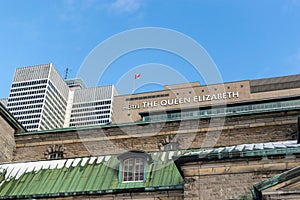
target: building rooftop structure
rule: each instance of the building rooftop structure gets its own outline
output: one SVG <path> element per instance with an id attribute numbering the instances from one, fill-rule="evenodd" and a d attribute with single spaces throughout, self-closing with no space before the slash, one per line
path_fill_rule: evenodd
<path id="1" fill-rule="evenodd" d="M 197 149 L 170 151 L 153 152 L 149 153 L 138 151 L 129 151 L 135 153 L 145 154 L 150 157 L 149 165 L 146 169 L 146 177 L 144 181 L 126 182 L 120 180 L 120 173 L 122 173 L 120 155 L 108 155 L 88 157 L 42 161 L 26 162 L 6 163 L 0 164 L 0 199 L 31 198 L 48 198 L 69 196 L 107 194 L 122 193 L 132 191 L 139 192 L 173 190 L 182 190 L 184 183 L 180 165 L 184 163 L 202 160 L 215 160 L 230 159 L 234 160 L 238 157 L 246 158 L 257 157 L 266 157 L 276 155 L 296 155 L 300 154 L 300 145 L 295 141 L 285 141 L 281 142 L 271 142 L 265 143 L 245 144 L 227 147 L 223 147 L 207 149 Z M 266 183 L 273 184 L 268 180 L 254 186 L 260 189 Z M 288 174 L 293 172 L 289 171 L 284 174 Z M 282 174 L 275 177 L 282 177 Z"/>
<path id="2" fill-rule="evenodd" d="M 147 178 L 143 181 L 133 182 L 124 182 L 119 180 L 119 168 L 120 162 L 117 155 L 112 155 L 56 160 L 0 164 L 0 199 L 31 198 L 43 198 L 71 196 L 81 195 L 108 194 L 124 192 L 141 192 L 167 190 L 175 190 L 182 189 L 183 180 L 172 160 L 172 156 L 180 154 L 180 151 L 171 151 L 169 152 L 157 152 L 149 154 L 152 159 L 146 173 Z"/>
<path id="3" fill-rule="evenodd" d="M 72 79 L 67 79 L 65 80 L 66 84 L 70 87 L 68 88 L 77 88 L 81 89 L 83 88 L 87 88 L 87 87 L 83 80 L 79 78 L 74 78 Z"/>
<path id="4" fill-rule="evenodd" d="M 58 128 L 51 130 L 43 130 L 27 132 L 10 121 L 11 115 L 7 113 L 0 116 L 0 138 L 7 156 L 0 156 L 0 199 L 28 199 L 32 198 L 81 199 L 93 198 L 122 199 L 126 198 L 137 199 L 145 198 L 152 199 L 244 199 L 250 195 L 254 184 L 255 195 L 277 195 L 284 190 L 277 191 L 276 188 L 293 180 L 293 187 L 299 188 L 299 178 L 294 176 L 299 170 L 287 172 L 300 164 L 300 146 L 295 139 L 300 134 L 300 85 L 300 74 L 288 77 L 281 77 L 212 85 L 206 86 L 195 83 L 166 86 L 164 90 L 146 93 L 116 96 L 112 86 L 80 89 L 81 93 L 74 89 L 69 91 L 68 100 L 68 111 L 70 123 L 75 119 L 87 118 L 86 114 L 108 111 L 112 113 L 111 107 L 103 104 L 114 105 L 113 115 L 115 123 L 101 124 L 87 124 L 87 126 Z M 71 86 L 78 83 L 70 81 Z"/>

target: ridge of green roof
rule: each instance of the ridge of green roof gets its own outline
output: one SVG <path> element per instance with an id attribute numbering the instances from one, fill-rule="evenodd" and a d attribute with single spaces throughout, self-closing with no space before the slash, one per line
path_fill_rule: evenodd
<path id="1" fill-rule="evenodd" d="M 300 144 L 298 144 L 296 140 L 292 140 L 288 141 L 276 142 L 258 143 L 248 144 L 243 144 L 232 146 L 222 147 L 203 149 L 196 150 L 188 152 L 175 158 L 177 163 L 181 163 L 190 162 L 201 160 L 214 160 L 230 158 L 242 158 L 262 156 L 263 157 L 275 155 L 285 155 L 300 154 Z"/>

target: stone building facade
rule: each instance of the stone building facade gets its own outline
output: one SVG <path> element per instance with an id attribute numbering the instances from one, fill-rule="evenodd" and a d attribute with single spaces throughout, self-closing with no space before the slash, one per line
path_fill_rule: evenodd
<path id="1" fill-rule="evenodd" d="M 117 155 L 135 149 L 153 153 L 165 151 L 159 147 L 163 147 L 166 143 L 162 142 L 168 140 L 178 144 L 178 149 L 192 149 L 200 151 L 199 147 L 206 147 L 205 140 L 212 139 L 218 135 L 217 142 L 209 148 L 217 149 L 224 147 L 230 147 L 245 144 L 268 143 L 273 142 L 290 141 L 296 138 L 298 111 L 291 111 L 287 112 L 278 112 L 270 114 L 259 114 L 248 116 L 239 116 L 227 118 L 223 126 L 209 127 L 209 120 L 197 120 L 175 121 L 164 123 L 152 123 L 144 122 L 121 126 L 113 125 L 108 125 L 100 127 L 78 129 L 65 129 L 42 132 L 15 134 L 16 147 L 14 161 L 23 161 L 48 160 L 52 152 L 60 148 L 63 153 L 63 158 L 68 158 L 87 157 L 101 155 Z M 178 166 L 178 170 L 183 170 L 184 188 L 178 193 L 171 192 L 171 194 L 181 194 L 180 197 L 168 196 L 169 192 L 160 195 L 171 197 L 168 199 L 237 199 L 250 198 L 252 186 L 256 183 L 299 165 L 299 161 L 298 154 L 266 156 L 262 154 L 260 157 L 238 158 L 230 158 L 223 157 L 216 159 L 188 162 Z M 134 199 L 137 194 L 137 199 L 142 198 L 144 192 L 139 192 L 130 195 Z M 110 195 L 101 196 L 101 198 L 114 198 Z M 208 128 L 212 137 L 206 137 Z M 220 129 L 224 130 L 220 134 L 215 132 Z M 125 199 L 130 197 L 123 197 L 119 199 Z M 154 200 L 155 195 L 151 193 Z M 74 199 L 81 198 L 76 196 Z"/>
<path id="2" fill-rule="evenodd" d="M 226 149 L 218 148 L 211 152 L 204 154 L 201 152 L 187 154 L 180 157 L 176 160 L 178 167 L 181 171 L 185 179 L 184 190 L 184 199 L 252 199 L 251 188 L 252 190 L 254 184 L 288 170 L 298 167 L 300 163 L 299 152 L 299 145 L 294 141 L 288 141 L 284 142 L 279 142 L 261 143 L 240 145 L 229 147 Z"/>
<path id="3" fill-rule="evenodd" d="M 25 130 L 21 124 L 17 122 L 17 121 L 8 111 L 0 102 L 0 147 L 1 145 L 0 152 L 0 163 L 4 162 L 8 162 L 13 160 L 14 152 L 16 150 L 16 146 L 15 139 L 14 135 L 25 131 Z"/>
<path id="4" fill-rule="evenodd" d="M 280 199 L 290 199 L 295 200 L 300 199 L 300 195 L 299 180 L 300 179 L 299 174 L 300 167 L 298 166 L 294 168 L 283 172 L 263 181 L 254 184 L 253 189 L 253 195 L 254 199 L 265 199 L 269 200 Z"/>
<path id="5" fill-rule="evenodd" d="M 197 111 L 199 115 L 178 115 L 178 108 L 174 107 L 164 111 L 167 117 L 162 120 L 155 120 L 163 114 L 159 108 L 153 108 L 154 114 L 144 110 L 132 109 L 115 112 L 115 119 L 119 118 L 123 122 L 97 126 L 68 128 L 31 132 L 27 132 L 19 126 L 17 122 L 7 123 L 11 118 L 10 114 L 1 115 L 0 139 L 5 145 L 7 153 L 1 154 L 0 175 L 0 199 L 147 199 L 151 200 L 166 199 L 258 199 L 254 194 L 261 192 L 265 194 L 262 188 L 256 187 L 257 182 L 265 181 L 279 174 L 292 169 L 300 164 L 300 145 L 296 140 L 299 132 L 298 119 L 300 112 L 298 105 L 300 89 L 297 82 L 299 75 L 288 78 L 284 77 L 261 81 L 239 82 L 223 86 L 239 92 L 239 101 L 233 100 L 227 105 L 226 116 L 222 110 L 217 113 L 212 112 L 205 116 L 199 111 L 221 108 L 208 106 L 188 108 L 187 103 L 181 112 L 191 113 Z M 130 97 L 121 97 L 114 99 L 114 107 L 123 106 L 122 101 L 141 101 L 140 97 L 150 94 L 137 94 Z M 251 89 L 251 95 L 242 97 L 246 92 L 245 88 Z M 171 88 L 172 92 L 182 90 L 177 86 Z M 197 86 L 199 92 L 203 92 L 201 86 Z M 214 91 L 216 86 L 208 86 Z M 182 89 L 189 95 L 188 90 Z"/>
<path id="6" fill-rule="evenodd" d="M 259 114 L 248 116 L 239 116 L 227 118 L 225 122 L 222 126 L 218 126 L 210 127 L 209 120 L 193 120 L 162 122 L 157 122 L 153 123 L 147 122 L 134 123 L 127 125 L 108 125 L 100 127 L 93 127 L 77 129 L 73 128 L 53 130 L 51 131 L 20 133 L 15 135 L 16 148 L 14 161 L 30 161 L 47 159 L 51 148 L 55 146 L 63 146 L 64 156 L 66 158 L 101 155 L 118 154 L 135 149 L 142 150 L 147 152 L 160 151 L 164 140 L 168 139 L 178 144 L 178 149 L 194 149 L 202 147 L 216 147 L 237 145 L 246 143 L 269 142 L 275 142 L 295 139 L 297 130 L 297 118 L 300 113 L 299 111 L 292 111 L 288 112 L 280 112 L 269 114 Z M 211 145 L 208 140 L 216 140 Z M 221 134 L 218 130 L 222 130 Z"/>
<path id="7" fill-rule="evenodd" d="M 174 85 L 166 85 L 163 90 L 152 92 L 116 96 L 114 99 L 114 109 L 113 122 L 117 124 L 124 123 L 141 121 L 157 121 L 173 119 L 180 117 L 191 118 L 195 117 L 202 118 L 206 117 L 211 118 L 217 115 L 230 116 L 244 114 L 248 112 L 255 113 L 267 112 L 271 110 L 286 109 L 292 105 L 294 108 L 299 106 L 297 101 L 300 91 L 300 75 L 292 75 L 290 76 L 278 77 L 263 79 L 249 80 L 208 85 L 201 85 L 197 82 Z M 278 105 L 271 103 L 278 102 Z M 181 115 L 176 115 L 176 113 L 181 113 Z"/>

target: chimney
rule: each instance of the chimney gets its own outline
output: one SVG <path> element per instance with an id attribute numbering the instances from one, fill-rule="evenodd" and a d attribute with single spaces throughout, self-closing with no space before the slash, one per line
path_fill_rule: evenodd
<path id="1" fill-rule="evenodd" d="M 297 144 L 300 144 L 300 116 L 298 116 L 298 124 L 297 137 Z"/>

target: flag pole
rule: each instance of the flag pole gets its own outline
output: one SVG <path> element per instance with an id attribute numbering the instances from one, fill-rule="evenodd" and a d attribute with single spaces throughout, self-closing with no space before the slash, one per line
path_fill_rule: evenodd
<path id="1" fill-rule="evenodd" d="M 138 74 L 134 74 L 133 84 L 132 93 L 134 93 L 135 89 L 135 83 L 136 79 L 139 79 L 141 75 L 139 72 Z"/>
<path id="2" fill-rule="evenodd" d="M 136 75 L 134 75 L 132 87 L 132 95 L 134 93 L 135 87 L 135 78 L 136 80 L 135 76 Z"/>

